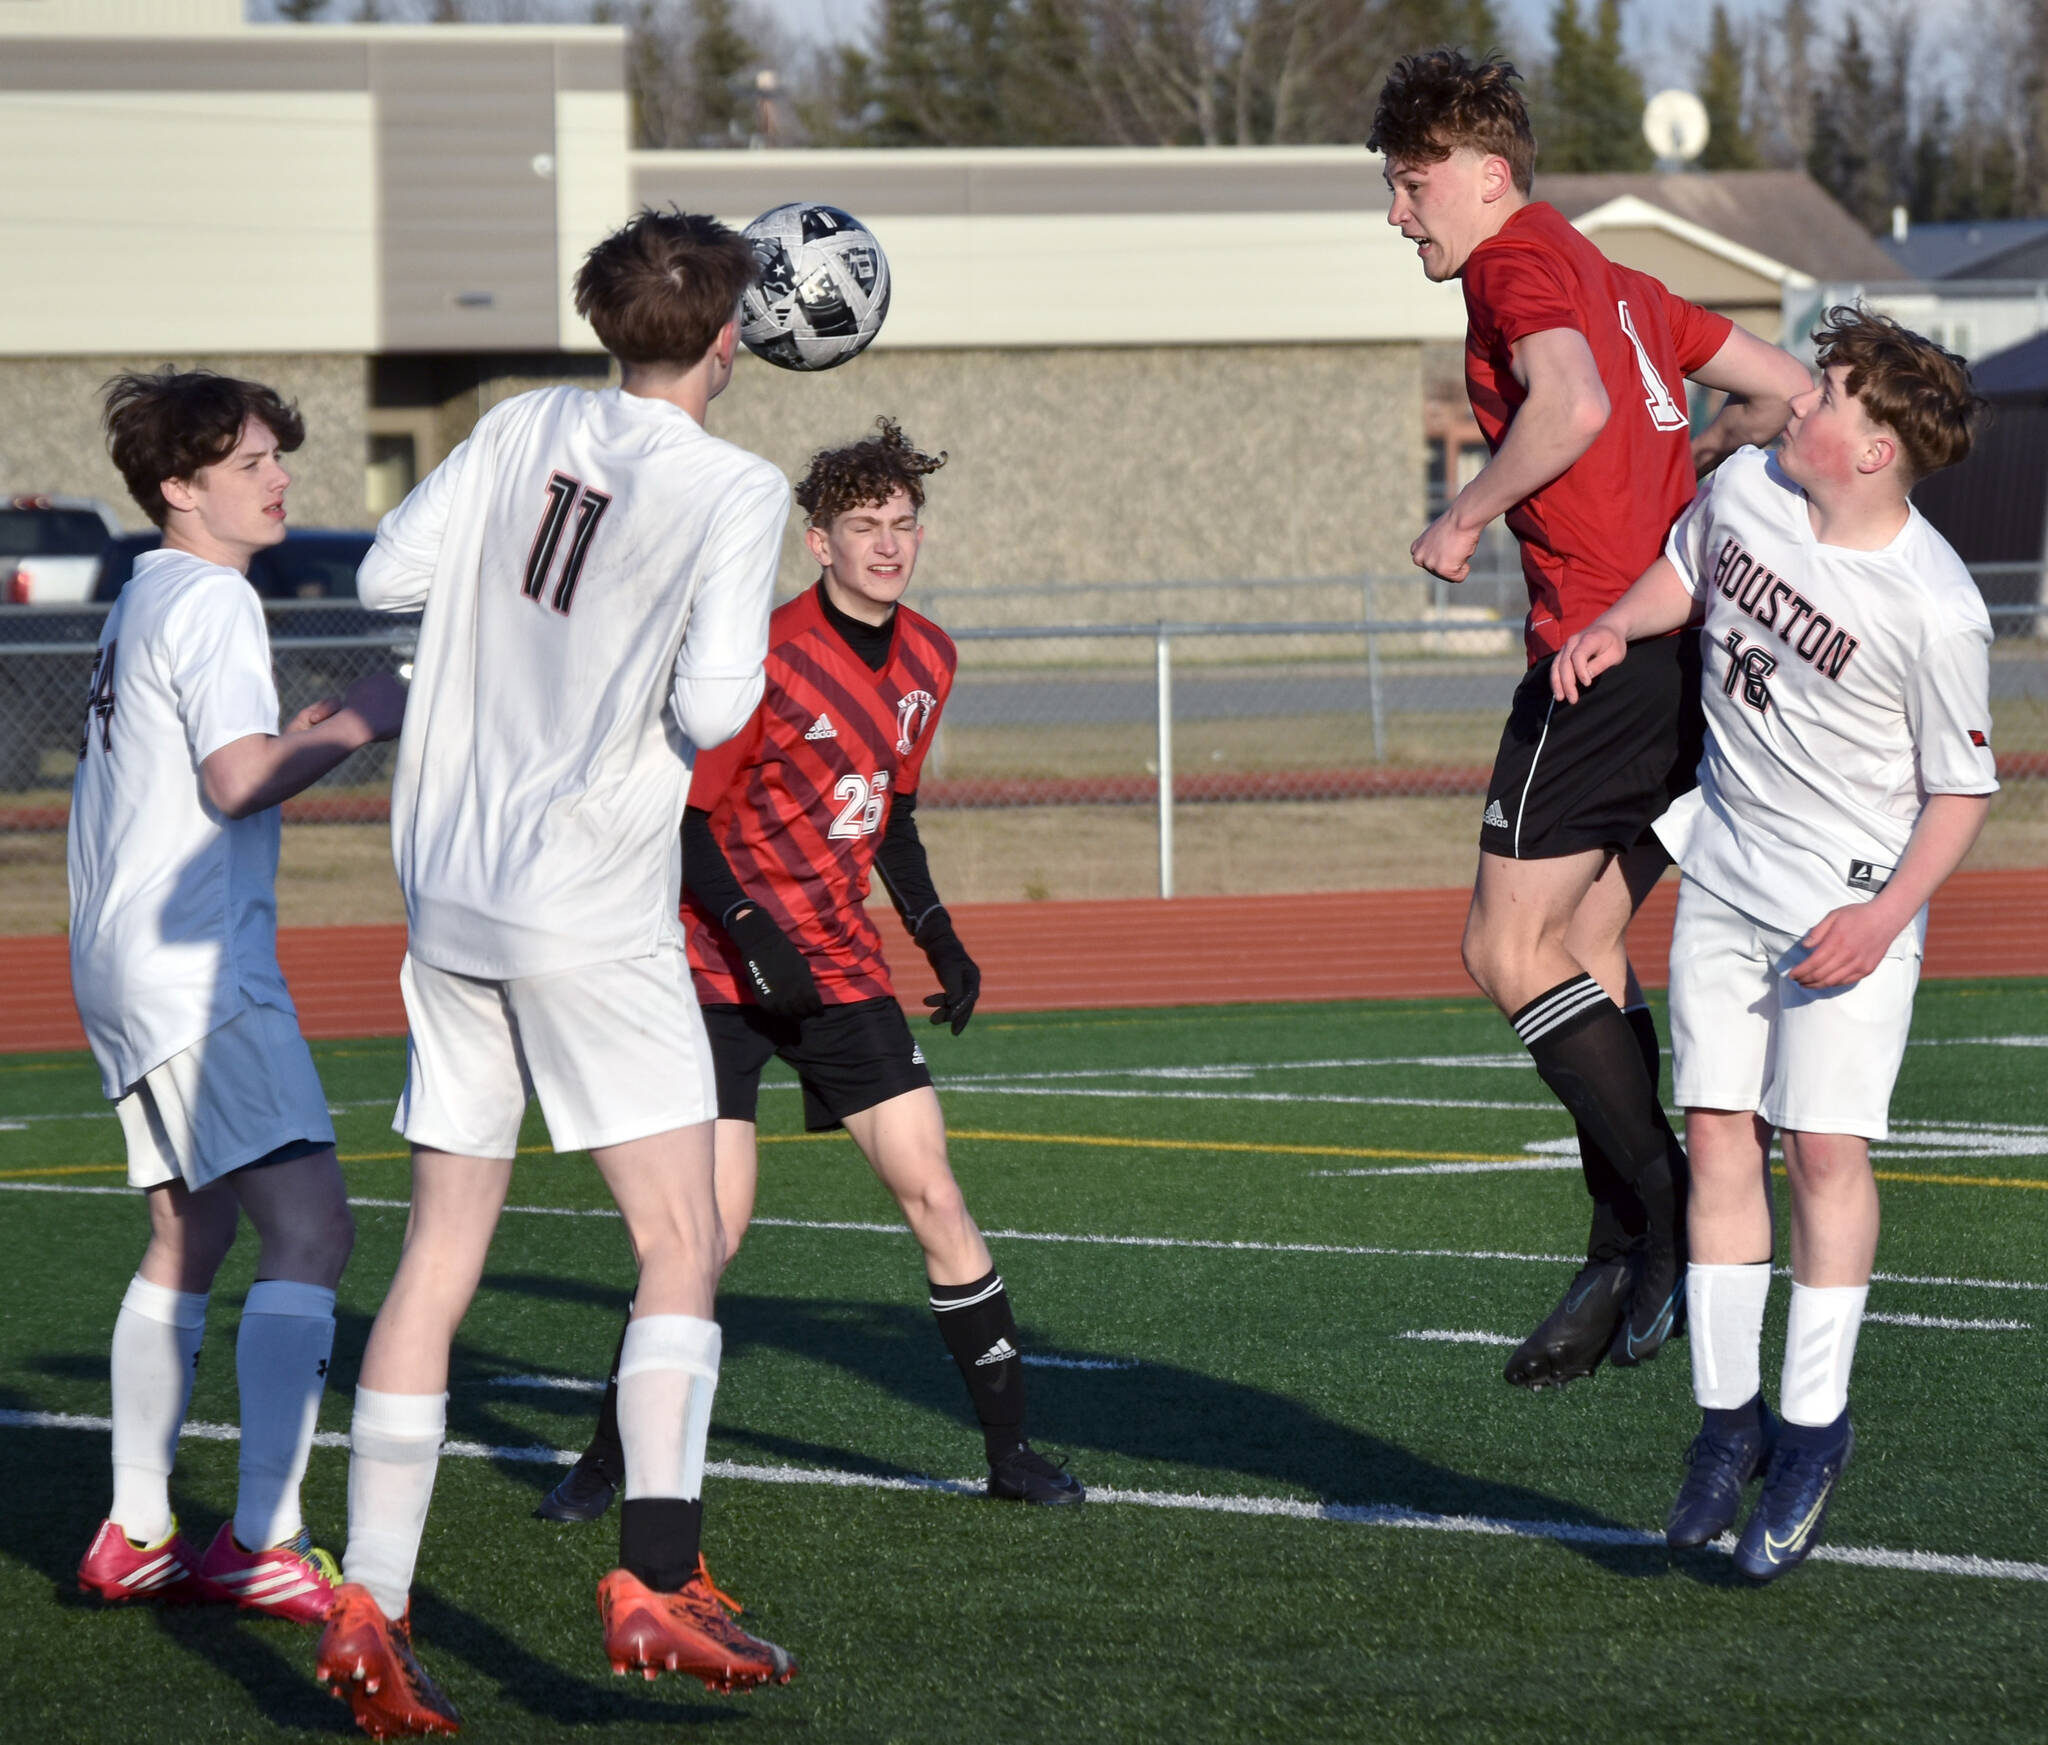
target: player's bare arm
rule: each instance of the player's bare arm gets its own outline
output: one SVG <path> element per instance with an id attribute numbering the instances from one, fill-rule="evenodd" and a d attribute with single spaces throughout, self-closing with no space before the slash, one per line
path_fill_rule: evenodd
<path id="1" fill-rule="evenodd" d="M 1790 418 L 1792 401 L 1811 386 L 1811 377 L 1799 358 L 1735 326 L 1713 358 L 1690 378 L 1706 387 L 1724 392 L 1730 397 L 1712 422 L 1692 442 L 1695 476 L 1703 477 L 1742 446 L 1766 446 L 1782 432 Z"/>
<path id="2" fill-rule="evenodd" d="M 1991 796 L 1974 794 L 1933 794 L 1928 797 L 1901 861 L 1882 891 L 1868 902 L 1839 907 L 1822 918 L 1802 940 L 1811 955 L 1789 972 L 1791 980 L 1812 990 L 1856 983 L 1873 972 L 1904 928 L 1968 855 L 1987 817 Z"/>
<path id="3" fill-rule="evenodd" d="M 342 699 L 325 699 L 305 709 L 279 735 L 253 734 L 233 741 L 210 754 L 201 765 L 201 782 L 210 805 L 229 818 L 245 818 L 297 795 L 364 745 L 396 738 L 402 726 L 406 694 L 404 685 L 390 673 L 373 672 L 357 680 Z"/>
<path id="4" fill-rule="evenodd" d="M 1485 525 L 1563 474 L 1596 440 L 1608 420 L 1610 404 L 1595 358 L 1584 336 L 1573 328 L 1560 328 L 1526 336 L 1513 350 L 1513 372 L 1528 396 L 1516 413 L 1499 450 L 1410 549 L 1416 565 L 1451 582 L 1467 577 L 1471 556 Z"/>
<path id="5" fill-rule="evenodd" d="M 1623 659 L 1629 643 L 1671 633 L 1685 624 L 1695 608 L 1692 594 L 1668 558 L 1660 557 L 1623 597 L 1581 632 L 1568 637 L 1552 665 L 1552 693 L 1560 702 L 1577 703 L 1582 688 Z"/>

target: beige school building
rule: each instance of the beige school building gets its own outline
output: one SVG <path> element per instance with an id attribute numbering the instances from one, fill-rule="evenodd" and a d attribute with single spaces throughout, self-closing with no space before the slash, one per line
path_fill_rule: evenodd
<path id="1" fill-rule="evenodd" d="M 244 24 L 238 0 L 0 0 L 0 448 L 0 492 L 86 492 L 136 518 L 99 446 L 95 387 L 117 368 L 194 361 L 265 378 L 298 399 L 308 421 L 294 511 L 300 525 L 366 527 L 498 400 L 542 381 L 604 381 L 608 364 L 573 309 L 570 284 L 582 252 L 641 205 L 673 203 L 741 222 L 788 199 L 829 200 L 871 224 L 893 264 L 893 308 L 875 348 L 837 372 L 797 376 L 748 359 L 712 413 L 713 429 L 789 468 L 887 412 L 954 461 L 935 484 L 925 582 L 946 587 L 1401 572 L 1431 498 L 1479 461 L 1457 381 L 1464 306 L 1457 286 L 1429 286 L 1386 216 L 1379 161 L 1361 149 L 651 152 L 632 149 L 622 28 Z M 1610 251 L 1774 338 L 1787 287 L 1869 273 L 1876 247 L 1804 176 L 1539 177 L 1538 188 Z"/>

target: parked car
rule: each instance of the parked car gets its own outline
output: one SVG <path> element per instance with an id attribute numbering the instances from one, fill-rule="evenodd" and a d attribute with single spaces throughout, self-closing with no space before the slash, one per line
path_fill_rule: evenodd
<path id="1" fill-rule="evenodd" d="M 94 645 L 105 622 L 105 610 L 131 577 L 137 558 L 161 544 L 156 530 L 105 537 L 104 529 L 90 561 L 96 577 L 68 609 L 0 610 L 0 655 L 0 789 L 18 790 L 69 784 L 69 759 L 76 751 Z M 409 627 L 358 606 L 354 576 L 374 537 L 364 531 L 292 530 L 281 543 L 255 555 L 249 579 L 266 603 L 274 649 L 284 643 L 277 666 L 286 715 L 317 695 L 340 692 L 371 658 L 409 675 L 413 638 Z M 332 603 L 312 612 L 298 605 L 307 601 Z M 292 641 L 314 637 L 294 650 Z"/>
<path id="2" fill-rule="evenodd" d="M 120 532 L 120 523 L 108 505 L 90 497 L 23 495 L 0 499 L 0 600 L 13 605 L 77 604 L 93 598 L 103 550 Z"/>
<path id="3" fill-rule="evenodd" d="M 356 601 L 356 571 L 374 541 L 371 533 L 315 529 L 291 529 L 280 544 L 257 552 L 250 566 L 249 579 L 264 600 L 325 599 Z M 137 558 L 160 545 L 160 535 L 154 531 L 120 535 L 105 544 L 97 579 L 88 597 L 103 604 L 114 600 L 130 577 Z"/>

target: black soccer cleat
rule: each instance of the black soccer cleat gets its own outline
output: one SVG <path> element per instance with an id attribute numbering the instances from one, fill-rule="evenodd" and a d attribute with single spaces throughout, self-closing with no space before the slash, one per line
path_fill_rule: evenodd
<path id="1" fill-rule="evenodd" d="M 1734 1563 L 1742 1575 L 1761 1585 L 1802 1564 L 1820 1542 L 1832 1496 L 1854 1450 L 1854 1435 L 1846 1410 L 1839 1421 L 1839 1434 L 1816 1447 L 1809 1433 L 1796 1439 L 1782 1430 L 1765 1472 L 1762 1492 L 1734 1552 Z"/>
<path id="2" fill-rule="evenodd" d="M 1779 1425 L 1769 1408 L 1759 1398 L 1756 1428 L 1721 1436 L 1704 1426 L 1687 1451 L 1687 1474 L 1667 1516 L 1666 1541 L 1672 1549 L 1691 1549 L 1713 1542 L 1732 1527 L 1746 1486 L 1765 1471 L 1776 1443 Z"/>
<path id="3" fill-rule="evenodd" d="M 560 1522 L 583 1523 L 598 1520 L 609 1510 L 620 1481 L 611 1476 L 601 1460 L 586 1452 L 556 1486 L 542 1499 L 533 1512 L 536 1518 Z"/>
<path id="4" fill-rule="evenodd" d="M 1629 1260 L 1590 1261 L 1579 1271 L 1557 1306 L 1510 1357 L 1503 1374 L 1510 1384 L 1535 1390 L 1564 1384 L 1590 1374 L 1607 1355 L 1617 1330 L 1624 1322 L 1634 1270 Z"/>
<path id="5" fill-rule="evenodd" d="M 986 1494 L 992 1499 L 1042 1505 L 1064 1505 L 1084 1502 L 1086 1493 L 1079 1481 L 1066 1471 L 1064 1462 L 1054 1463 L 1033 1449 L 1027 1441 L 1020 1441 L 1009 1452 L 991 1460 Z"/>
<path id="6" fill-rule="evenodd" d="M 1686 1267 L 1682 1251 L 1675 1242 L 1661 1241 L 1653 1235 L 1640 1242 L 1632 1256 L 1632 1283 L 1625 1315 L 1613 1334 L 1608 1361 L 1619 1367 L 1631 1367 L 1654 1358 L 1666 1342 L 1683 1328 L 1686 1304 Z"/>

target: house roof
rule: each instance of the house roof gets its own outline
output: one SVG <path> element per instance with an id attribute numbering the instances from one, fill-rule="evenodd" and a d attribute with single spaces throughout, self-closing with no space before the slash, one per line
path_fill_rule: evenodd
<path id="1" fill-rule="evenodd" d="M 2043 332 L 2012 346 L 1977 360 L 1971 367 L 1972 382 L 1978 392 L 1988 398 L 2000 400 L 2024 399 L 2035 400 L 2048 399 L 2048 332 Z"/>
<path id="2" fill-rule="evenodd" d="M 1928 280 L 1959 277 L 1997 278 L 1999 257 L 2048 237 L 2048 219 L 2017 219 L 2011 220 L 1921 224 L 1912 226 L 1904 240 L 1886 240 L 1882 245 L 1905 277 Z"/>
<path id="3" fill-rule="evenodd" d="M 1748 171 L 1545 175 L 1539 171 L 1534 192 L 1573 219 L 1630 196 L 1813 279 L 1891 281 L 1900 277 L 1900 267 L 1815 180 L 1800 171 Z"/>

